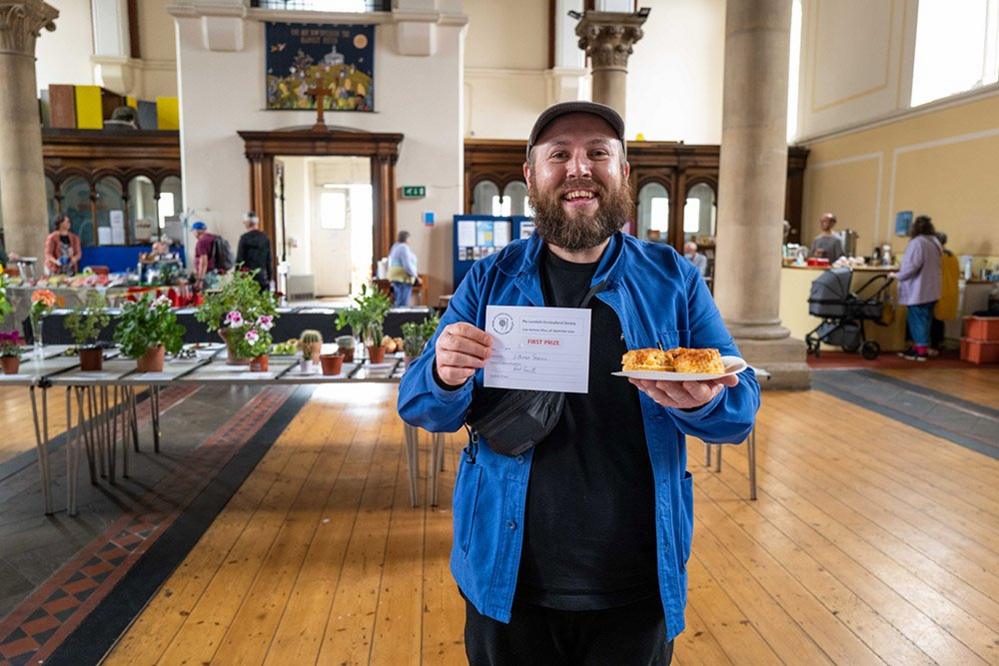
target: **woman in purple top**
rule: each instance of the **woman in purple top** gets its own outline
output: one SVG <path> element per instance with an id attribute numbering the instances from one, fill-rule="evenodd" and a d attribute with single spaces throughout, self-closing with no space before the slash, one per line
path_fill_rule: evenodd
<path id="1" fill-rule="evenodd" d="M 898 281 L 898 296 L 900 304 L 907 306 L 907 319 L 912 345 L 908 350 L 898 355 L 910 360 L 923 361 L 927 360 L 930 341 L 930 330 L 935 302 L 941 297 L 941 266 L 942 248 L 936 236 L 931 220 L 928 216 L 918 216 L 914 221 L 910 230 L 911 239 L 903 254 L 901 268 L 894 276 Z"/>

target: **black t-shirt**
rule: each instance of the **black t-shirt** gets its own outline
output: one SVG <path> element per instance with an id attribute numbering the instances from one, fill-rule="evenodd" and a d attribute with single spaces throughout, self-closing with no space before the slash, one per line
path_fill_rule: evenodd
<path id="1" fill-rule="evenodd" d="M 658 594 L 654 485 L 638 394 L 626 379 L 610 375 L 620 369 L 620 359 L 626 349 L 616 312 L 596 297 L 590 300 L 591 318 L 589 393 L 583 394 L 566 393 L 565 409 L 554 431 L 535 448 L 528 490 L 524 544 L 518 582 L 518 600 L 561 610 L 594 610 L 621 606 Z M 541 263 L 541 282 L 547 306 L 578 307 L 589 289 L 598 264 L 575 264 L 556 257 L 545 249 Z"/>

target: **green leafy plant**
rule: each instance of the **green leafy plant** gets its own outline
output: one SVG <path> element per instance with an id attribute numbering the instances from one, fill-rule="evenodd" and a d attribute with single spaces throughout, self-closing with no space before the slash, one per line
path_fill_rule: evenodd
<path id="1" fill-rule="evenodd" d="M 360 336 L 366 345 L 373 346 L 380 345 L 383 335 L 383 326 L 385 317 L 391 308 L 392 304 L 390 298 L 376 288 L 362 285 L 361 292 L 354 300 L 355 306 L 339 311 L 337 322 L 338 328 L 349 327 L 355 336 Z"/>
<path id="2" fill-rule="evenodd" d="M 425 345 L 432 337 L 438 326 L 440 321 L 439 316 L 433 315 L 420 322 L 407 322 L 402 324 L 403 342 L 404 353 L 411 358 L 415 358 L 421 354 Z"/>
<path id="3" fill-rule="evenodd" d="M 176 314 L 171 310 L 169 298 L 163 297 L 154 299 L 147 293 L 140 300 L 125 302 L 113 337 L 125 356 L 137 359 L 150 349 L 163 345 L 168 353 L 175 354 L 179 352 L 183 344 L 183 338 L 186 328 L 177 322 Z"/>
<path id="4" fill-rule="evenodd" d="M 234 311 L 241 313 L 244 319 L 254 321 L 261 315 L 274 315 L 276 311 L 276 303 L 271 292 L 262 290 L 260 286 L 252 277 L 256 273 L 237 270 L 231 273 L 231 278 L 218 289 L 208 292 L 195 314 L 196 320 L 205 324 L 209 331 L 215 331 L 228 326 L 227 319 L 230 313 Z"/>
<path id="5" fill-rule="evenodd" d="M 235 328 L 230 334 L 233 341 L 234 350 L 239 357 L 246 358 L 255 358 L 269 354 L 273 341 L 270 331 L 273 326 L 273 317 L 269 315 L 262 315 L 255 321 L 245 323 L 241 326 Z"/>
<path id="6" fill-rule="evenodd" d="M 104 294 L 97 291 L 90 291 L 84 303 L 73 310 L 67 317 L 64 323 L 64 327 L 72 336 L 76 345 L 85 348 L 94 346 L 101 330 L 110 323 L 110 316 L 107 311 L 108 304 Z"/>
<path id="7" fill-rule="evenodd" d="M 13 311 L 13 307 L 7 299 L 6 296 L 6 287 L 8 286 L 9 280 L 4 271 L 4 267 L 0 264 L 0 319 L 3 319 L 7 315 Z"/>

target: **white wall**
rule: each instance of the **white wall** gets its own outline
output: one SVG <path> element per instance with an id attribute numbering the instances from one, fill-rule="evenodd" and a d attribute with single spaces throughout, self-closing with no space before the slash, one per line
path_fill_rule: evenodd
<path id="1" fill-rule="evenodd" d="M 404 136 L 396 169 L 396 185 L 426 185 L 427 199 L 397 202 L 397 229 L 411 231 L 411 245 L 432 277 L 432 296 L 451 280 L 450 216 L 461 209 L 463 200 L 462 81 L 462 27 L 437 25 L 437 54 L 427 57 L 399 56 L 395 50 L 395 26 L 385 23 L 376 27 L 375 48 L 375 113 L 328 113 L 327 123 L 369 131 L 401 132 Z M 264 24 L 250 20 L 244 21 L 244 46 L 240 52 L 211 52 L 204 47 L 199 18 L 177 18 L 179 49 L 178 58 L 182 159 L 185 207 L 194 209 L 230 239 L 236 238 L 241 229 L 241 217 L 249 203 L 249 168 L 237 130 L 272 130 L 292 126 L 307 126 L 314 122 L 314 111 L 265 111 L 264 62 Z M 438 222 L 435 227 L 424 227 L 421 218 L 422 211 L 435 211 Z"/>
<path id="2" fill-rule="evenodd" d="M 917 5 L 917 0 L 802 0 L 802 33 L 799 81 L 797 140 L 803 140 L 881 117 L 908 108 L 911 88 Z"/>
<path id="3" fill-rule="evenodd" d="M 721 140 L 724 46 L 725 0 L 644 0 L 638 5 L 651 7 L 651 12 L 643 28 L 644 36 L 635 46 L 629 64 L 626 129 L 629 140 L 640 132 L 649 140 L 682 140 L 688 143 L 718 144 Z"/>
<path id="4" fill-rule="evenodd" d="M 138 92 L 143 99 L 153 100 L 158 96 L 177 96 L 176 37 L 173 18 L 166 12 L 166 7 L 173 4 L 173 0 L 141 0 L 137 3 L 138 7 L 139 39 L 142 61 L 140 67 L 141 90 Z"/>
<path id="5" fill-rule="evenodd" d="M 91 65 L 90 58 L 93 53 L 93 32 L 90 0 L 48 0 L 60 13 L 55 22 L 56 29 L 53 33 L 43 29 L 36 43 L 36 68 L 37 86 L 39 91 L 48 88 L 50 84 L 67 84 L 90 85 L 94 83 L 93 69 Z"/>

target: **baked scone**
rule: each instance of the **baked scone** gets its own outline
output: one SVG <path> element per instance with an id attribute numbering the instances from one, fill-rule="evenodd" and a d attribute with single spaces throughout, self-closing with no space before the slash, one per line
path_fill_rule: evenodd
<path id="1" fill-rule="evenodd" d="M 630 350 L 623 355 L 622 359 L 623 371 L 673 371 L 673 366 L 670 352 L 655 348 L 647 348 L 643 349 Z"/>
<path id="2" fill-rule="evenodd" d="M 671 351 L 674 371 L 680 373 L 717 374 L 725 374 L 725 367 L 718 349 L 713 348 L 699 349 L 676 348 Z"/>

